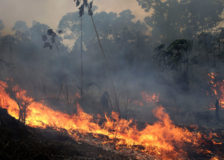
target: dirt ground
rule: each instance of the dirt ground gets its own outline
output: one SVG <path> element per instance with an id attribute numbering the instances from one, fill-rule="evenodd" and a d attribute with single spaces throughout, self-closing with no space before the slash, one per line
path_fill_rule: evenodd
<path id="1" fill-rule="evenodd" d="M 86 143 L 77 142 L 67 135 L 58 132 L 51 129 L 42 130 L 40 129 L 36 129 L 25 126 L 15 119 L 9 116 L 6 110 L 0 109 L 0 160 L 118 160 L 135 159 L 130 157 L 129 157 L 109 151 L 104 150 L 95 146 L 90 145 Z"/>

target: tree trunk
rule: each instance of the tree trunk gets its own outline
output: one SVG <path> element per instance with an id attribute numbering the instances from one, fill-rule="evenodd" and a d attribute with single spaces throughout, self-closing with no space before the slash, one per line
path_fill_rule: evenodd
<path id="1" fill-rule="evenodd" d="M 220 108 L 219 101 L 220 100 L 216 99 L 216 105 L 215 103 L 216 111 L 216 120 L 219 121 L 220 121 L 220 117 L 219 114 Z"/>

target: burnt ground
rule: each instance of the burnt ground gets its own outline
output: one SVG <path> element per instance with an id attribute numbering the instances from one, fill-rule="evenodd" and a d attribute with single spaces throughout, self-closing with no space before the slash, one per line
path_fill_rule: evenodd
<path id="1" fill-rule="evenodd" d="M 43 130 L 39 129 L 31 128 L 24 125 L 17 120 L 8 115 L 7 110 L 0 109 L 0 160 L 88 160 L 102 160 L 106 159 L 110 160 L 111 159 L 115 160 L 135 159 L 128 156 L 129 157 L 113 152 L 104 150 L 101 148 L 84 143 L 77 142 L 73 139 L 67 135 L 60 132 L 55 131 L 51 129 L 47 129 Z"/>
<path id="2" fill-rule="evenodd" d="M 85 141 L 78 142 L 73 139 L 68 135 L 66 131 L 58 132 L 51 128 L 43 129 L 32 128 L 24 125 L 20 122 L 9 115 L 6 110 L 0 108 L 0 160 L 120 160 L 145 159 L 149 160 L 154 158 L 148 155 L 142 154 L 139 152 L 134 152 L 126 149 L 125 147 L 122 153 L 122 146 L 119 153 L 116 149 L 112 149 L 113 144 L 107 148 L 102 146 L 94 145 L 93 142 L 95 137 L 90 134 L 79 136 Z M 188 159 L 195 160 L 209 160 L 213 157 L 218 157 L 224 159 L 223 155 L 224 151 L 224 146 L 223 142 L 224 138 L 224 134 L 223 129 L 219 130 L 214 130 L 203 128 L 186 127 L 191 131 L 195 132 L 199 131 L 205 135 L 209 135 L 211 131 L 217 134 L 217 138 L 212 138 L 218 143 L 216 144 L 212 143 L 212 141 L 204 138 L 200 146 L 195 148 L 190 144 L 186 144 L 184 149 L 188 154 Z M 103 139 L 108 139 L 104 136 L 99 134 L 98 138 Z M 140 146 L 136 146 L 137 148 L 142 147 Z M 95 138 L 96 142 L 99 140 Z M 91 143 L 88 143 L 89 140 Z"/>

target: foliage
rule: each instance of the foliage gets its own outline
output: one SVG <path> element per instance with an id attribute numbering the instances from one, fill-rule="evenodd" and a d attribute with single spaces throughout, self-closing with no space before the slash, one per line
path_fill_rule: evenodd
<path id="1" fill-rule="evenodd" d="M 220 16 L 223 10 L 224 3 L 220 0 L 173 0 L 137 0 L 140 5 L 147 11 L 153 11 L 153 14 L 149 16 L 145 19 L 146 23 L 152 28 L 152 35 L 154 39 L 159 41 L 163 43 L 169 43 L 174 40 L 183 38 L 188 39 L 192 39 L 197 33 L 211 29 L 216 25 L 224 19 Z"/>
<path id="2" fill-rule="evenodd" d="M 74 0 L 75 4 L 76 2 L 76 7 L 79 7 L 79 15 L 81 18 L 84 14 L 85 8 L 86 6 L 88 9 L 88 13 L 91 17 L 93 14 L 92 8 L 93 6 L 93 2 L 94 1 L 88 2 L 88 0 Z"/>
<path id="3" fill-rule="evenodd" d="M 173 41 L 166 49 L 164 44 L 162 44 L 155 48 L 155 54 L 154 58 L 158 60 L 160 64 L 164 65 L 172 69 L 176 69 L 176 71 L 181 64 L 184 63 L 188 62 L 188 55 L 185 54 L 190 51 L 191 51 L 192 47 L 192 45 L 191 41 L 183 39 Z"/>

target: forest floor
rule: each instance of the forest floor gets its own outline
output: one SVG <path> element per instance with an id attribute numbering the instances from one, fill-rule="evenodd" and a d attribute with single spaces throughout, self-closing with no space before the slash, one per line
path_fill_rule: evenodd
<path id="1" fill-rule="evenodd" d="M 106 136 L 102 135 L 94 136 L 90 134 L 79 134 L 80 141 L 76 141 L 65 131 L 57 131 L 52 128 L 43 129 L 37 128 L 33 128 L 26 126 L 19 121 L 15 119 L 8 114 L 6 110 L 0 108 L 0 160 L 136 160 L 134 159 L 148 160 L 159 159 L 152 156 L 150 156 L 135 150 L 125 148 L 115 149 L 113 143 L 106 145 L 100 145 L 103 140 L 111 141 Z M 207 136 L 211 132 L 215 133 L 219 136 L 213 139 L 217 143 L 214 143 L 210 140 L 205 139 L 201 146 L 197 148 L 188 147 L 187 152 L 190 159 L 194 160 L 198 159 L 209 160 L 213 157 L 216 156 L 224 158 L 224 132 L 223 128 L 221 129 L 210 129 L 191 126 L 192 127 L 187 127 L 189 131 L 195 132 L 199 131 Z M 209 153 L 203 154 L 207 150 L 212 151 Z M 140 151 L 142 146 L 135 146 L 138 147 Z M 187 126 L 179 126 L 184 128 Z M 203 150 L 199 152 L 198 150 Z"/>
<path id="2" fill-rule="evenodd" d="M 31 128 L 22 124 L 17 120 L 8 115 L 7 110 L 0 109 L 0 160 L 105 160 L 119 160 L 134 159 L 134 157 L 127 156 L 116 153 L 111 151 L 107 151 L 99 147 L 82 142 L 78 142 L 73 139 L 67 135 L 60 132 L 55 131 L 52 129 L 39 129 Z"/>

